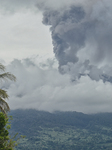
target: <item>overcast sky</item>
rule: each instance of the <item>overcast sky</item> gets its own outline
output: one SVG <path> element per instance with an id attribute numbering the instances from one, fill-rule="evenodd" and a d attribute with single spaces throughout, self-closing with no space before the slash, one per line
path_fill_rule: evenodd
<path id="1" fill-rule="evenodd" d="M 88 0 L 68 0 L 70 1 L 60 0 L 39 0 L 0 0 L 0 62 L 5 65 L 6 65 L 7 71 L 12 72 L 17 78 L 17 83 L 9 82 L 1 82 L 1 88 L 7 89 L 10 98 L 9 103 L 11 109 L 26 108 L 33 108 L 39 110 L 43 110 L 52 112 L 57 110 L 66 111 L 77 111 L 87 113 L 107 112 L 111 112 L 112 102 L 112 29 L 112 0 L 96 0 L 92 1 Z"/>

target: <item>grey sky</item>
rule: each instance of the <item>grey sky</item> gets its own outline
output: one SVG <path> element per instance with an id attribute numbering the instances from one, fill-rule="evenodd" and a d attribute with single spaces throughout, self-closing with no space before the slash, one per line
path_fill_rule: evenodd
<path id="1" fill-rule="evenodd" d="M 46 55 L 50 55 L 51 58 L 53 55 L 52 48 L 52 44 L 51 37 L 49 33 L 49 29 L 48 27 L 46 28 L 42 23 L 42 13 L 38 11 L 39 10 L 35 7 L 30 7 L 29 3 L 27 2 L 21 1 L 21 3 L 17 4 L 15 4 L 19 2 L 17 1 L 12 1 L 8 0 L 10 1 L 0 1 L 1 5 L 0 6 L 0 32 L 1 30 L 0 39 L 1 43 L 0 46 L 1 52 L 0 59 L 3 59 L 8 63 L 14 59 L 15 58 L 21 59 L 24 58 L 30 57 L 33 55 L 42 55 L 40 56 Z M 31 3 L 32 5 L 34 4 L 32 3 Z"/>
<path id="2" fill-rule="evenodd" d="M 94 1 L 84 0 L 72 0 L 68 1 L 50 0 L 19 0 L 21 1 L 13 0 L 8 0 L 4 1 L 0 0 L 0 27 L 1 33 L 0 38 L 1 42 L 0 46 L 1 52 L 0 58 L 1 62 L 5 61 L 7 65 L 7 69 L 17 76 L 17 83 L 3 83 L 1 87 L 8 87 L 8 91 L 10 96 L 10 100 L 9 104 L 12 109 L 21 108 L 35 108 L 41 110 L 53 111 L 56 110 L 68 110 L 81 111 L 87 113 L 111 111 L 112 99 L 112 82 L 104 82 L 104 80 L 110 79 L 112 75 L 112 61 L 111 57 L 112 53 L 112 26 L 111 28 L 112 20 L 112 2 L 109 0 L 98 0 Z M 103 79 L 105 75 L 106 79 Z"/>

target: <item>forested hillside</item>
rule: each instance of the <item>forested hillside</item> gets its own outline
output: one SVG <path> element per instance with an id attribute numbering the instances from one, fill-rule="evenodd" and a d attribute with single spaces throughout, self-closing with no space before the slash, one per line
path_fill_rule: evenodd
<path id="1" fill-rule="evenodd" d="M 10 133 L 12 135 L 17 132 L 21 135 L 26 135 L 25 139 L 20 140 L 20 143 L 16 149 L 19 150 L 72 150 L 100 150 L 98 149 L 107 150 L 111 150 L 112 148 L 112 113 L 105 113 L 88 115 L 86 114 L 75 112 L 58 112 L 52 113 L 41 111 L 34 110 L 30 109 L 31 110 L 15 110 L 10 112 L 10 113 L 13 117 L 12 123 L 12 127 Z"/>

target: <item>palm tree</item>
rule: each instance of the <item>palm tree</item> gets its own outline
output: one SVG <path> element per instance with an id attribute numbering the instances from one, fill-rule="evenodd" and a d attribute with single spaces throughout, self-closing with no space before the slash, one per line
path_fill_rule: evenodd
<path id="1" fill-rule="evenodd" d="M 7 93 L 7 91 L 0 89 L 0 111 L 2 111 L 5 115 L 9 110 L 10 112 L 10 109 L 8 103 L 7 104 L 6 99 L 10 98 L 9 97 Z M 10 79 L 8 80 L 16 81 L 16 77 L 12 74 L 8 72 L 5 72 L 5 66 L 1 64 L 0 65 L 0 70 L 4 72 L 5 73 L 0 74 L 0 80 L 5 80 Z"/>

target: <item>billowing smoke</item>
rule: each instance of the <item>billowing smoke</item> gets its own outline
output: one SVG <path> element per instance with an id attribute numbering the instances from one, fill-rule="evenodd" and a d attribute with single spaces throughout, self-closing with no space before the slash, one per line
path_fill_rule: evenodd
<path id="1" fill-rule="evenodd" d="M 55 58 L 56 57 L 59 63 L 59 71 L 62 73 L 68 73 L 75 79 L 81 76 L 82 75 L 86 75 L 90 76 L 91 79 L 98 80 L 102 78 L 102 80 L 105 73 L 106 75 L 105 69 L 104 71 L 105 65 L 112 64 L 112 58 L 111 60 L 112 52 L 112 25 L 111 27 L 112 21 L 112 6 L 110 0 L 98 0 L 90 3 L 88 0 L 83 0 L 85 1 L 80 1 L 80 3 L 71 1 L 71 3 L 62 6 L 60 1 L 60 7 L 52 7 L 48 6 L 48 3 L 44 5 L 39 5 L 39 7 L 43 12 L 43 24 L 51 26 L 50 27 L 51 34 L 52 38 L 52 42 L 54 47 Z"/>
<path id="2" fill-rule="evenodd" d="M 53 47 L 56 59 L 58 60 L 59 66 L 59 71 L 63 74 L 67 73 L 71 75 L 72 80 L 75 80 L 83 75 L 87 75 L 92 79 L 97 81 L 101 79 L 105 80 L 104 77 L 110 78 L 112 75 L 112 58 L 111 60 L 112 52 L 112 25 L 111 27 L 112 21 L 112 0 L 96 0 L 92 1 L 88 0 L 68 0 L 70 1 L 60 0 L 23 0 L 17 1 L 19 0 L 0 0 L 0 12 L 5 14 L 6 12 L 14 13 L 20 11 L 32 11 L 38 13 L 38 8 L 42 11 L 43 15 L 43 25 L 49 25 L 52 38 Z"/>
<path id="3" fill-rule="evenodd" d="M 77 51 L 83 47 L 84 47 L 85 43 L 85 35 L 86 30 L 84 26 L 83 28 L 83 21 L 85 14 L 83 10 L 79 7 L 71 6 L 71 8 L 63 12 L 53 11 L 46 11 L 44 14 L 43 23 L 47 25 L 51 25 L 51 27 L 50 29 L 52 33 L 53 44 L 54 46 L 54 51 L 55 55 L 59 62 L 60 67 L 61 66 L 65 65 L 69 62 L 75 63 L 78 62 Z M 78 25 L 79 23 L 79 27 Z"/>

